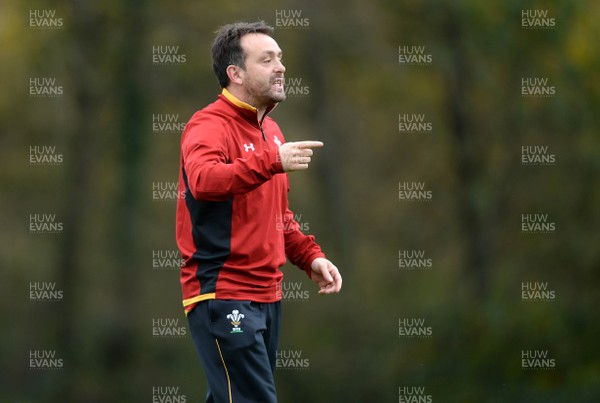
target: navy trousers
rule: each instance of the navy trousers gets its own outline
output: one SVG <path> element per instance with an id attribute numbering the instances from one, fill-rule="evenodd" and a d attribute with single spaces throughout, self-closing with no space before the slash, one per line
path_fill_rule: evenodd
<path id="1" fill-rule="evenodd" d="M 199 303 L 188 315 L 190 331 L 208 381 L 206 403 L 277 403 L 274 380 L 274 373 L 276 362 L 276 354 L 280 337 L 281 303 L 260 303 L 249 301 L 225 300 L 207 300 Z"/>

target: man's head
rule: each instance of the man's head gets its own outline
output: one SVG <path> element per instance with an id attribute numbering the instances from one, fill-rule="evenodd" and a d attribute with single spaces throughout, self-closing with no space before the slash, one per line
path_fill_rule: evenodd
<path id="1" fill-rule="evenodd" d="M 283 89 L 285 68 L 281 62 L 282 53 L 277 43 L 271 36 L 275 30 L 261 21 L 252 23 L 240 22 L 223 26 L 218 31 L 212 47 L 213 68 L 222 88 L 228 88 L 238 97 L 256 107 L 260 107 L 283 101 L 285 97 Z"/>

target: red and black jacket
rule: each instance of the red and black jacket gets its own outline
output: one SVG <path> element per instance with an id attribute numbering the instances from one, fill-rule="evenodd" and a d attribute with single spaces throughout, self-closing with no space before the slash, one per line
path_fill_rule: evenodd
<path id="1" fill-rule="evenodd" d="M 176 239 L 184 262 L 181 269 L 181 281 L 184 307 L 186 314 L 200 301 L 208 299 L 248 300 L 267 303 L 280 300 L 283 274 L 279 269 L 287 259 L 310 275 L 310 265 L 316 257 L 325 257 L 313 236 L 303 235 L 288 206 L 289 181 L 280 161 L 278 148 L 285 140 L 277 124 L 267 114 L 259 123 L 256 108 L 239 100 L 225 89 L 216 101 L 193 115 L 182 133 L 179 184 L 179 193 L 186 196 L 178 199 L 176 217 Z"/>

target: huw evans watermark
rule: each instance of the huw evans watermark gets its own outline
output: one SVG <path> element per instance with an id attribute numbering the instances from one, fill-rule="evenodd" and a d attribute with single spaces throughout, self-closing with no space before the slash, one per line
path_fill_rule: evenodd
<path id="1" fill-rule="evenodd" d="M 275 220 L 276 224 L 276 230 L 279 231 L 288 232 L 297 229 L 304 233 L 310 232 L 310 226 L 309 222 L 303 222 L 302 214 L 294 213 L 288 213 L 282 214 L 278 213 L 280 214 L 276 214 Z"/>
<path id="2" fill-rule="evenodd" d="M 62 29 L 64 26 L 64 22 L 62 17 L 58 17 L 57 14 L 56 9 L 29 9 L 29 29 Z"/>
<path id="3" fill-rule="evenodd" d="M 309 28 L 310 24 L 310 19 L 302 15 L 304 11 L 297 9 L 280 9 L 275 11 L 275 28 L 290 28 L 305 29 Z"/>
<path id="4" fill-rule="evenodd" d="M 152 336 L 162 338 L 170 338 L 185 337 L 187 334 L 187 327 L 180 324 L 179 318 L 152 318 Z"/>
<path id="5" fill-rule="evenodd" d="M 549 285 L 548 282 L 521 282 L 521 297 L 522 301 L 547 302 L 554 301 L 556 297 L 556 293 L 555 290 L 549 289 Z"/>
<path id="6" fill-rule="evenodd" d="M 402 338 L 428 338 L 432 337 L 433 331 L 431 326 L 426 326 L 425 319 L 423 318 L 399 318 L 398 322 L 399 330 L 399 336 Z"/>
<path id="7" fill-rule="evenodd" d="M 64 96 L 64 91 L 63 86 L 59 84 L 56 77 L 29 77 L 29 96 L 33 98 L 56 98 Z"/>
<path id="8" fill-rule="evenodd" d="M 399 132 L 405 134 L 427 134 L 432 133 L 433 126 L 424 113 L 419 114 L 413 113 L 404 113 L 398 115 Z"/>
<path id="9" fill-rule="evenodd" d="M 29 297 L 30 301 L 43 302 L 58 302 L 62 301 L 64 296 L 63 291 L 57 288 L 56 282 L 29 282 Z"/>
<path id="10" fill-rule="evenodd" d="M 152 403 L 187 403 L 187 396 L 179 391 L 179 387 L 173 386 L 153 386 L 152 389 Z"/>
<path id="11" fill-rule="evenodd" d="M 431 269 L 433 266 L 432 258 L 427 258 L 425 250 L 399 250 L 398 254 L 399 266 L 400 269 L 408 270 L 421 269 Z"/>
<path id="12" fill-rule="evenodd" d="M 433 401 L 432 395 L 426 393 L 424 385 L 419 387 L 413 386 L 400 386 L 398 390 L 399 398 L 399 403 L 432 403 Z"/>
<path id="13" fill-rule="evenodd" d="M 538 97 L 542 98 L 547 97 L 554 97 L 556 94 L 556 87 L 549 84 L 549 79 L 546 77 L 522 77 L 521 80 L 521 97 Z"/>
<path id="14" fill-rule="evenodd" d="M 550 152 L 548 146 L 532 145 L 521 146 L 521 161 L 522 165 L 533 166 L 543 166 L 554 165 L 556 162 L 556 155 Z"/>
<path id="15" fill-rule="evenodd" d="M 276 293 L 276 297 L 284 301 L 295 302 L 299 302 L 308 301 L 310 298 L 310 292 L 308 289 L 304 289 L 304 282 L 287 282 L 285 281 L 280 283 L 277 287 Z"/>
<path id="16" fill-rule="evenodd" d="M 176 249 L 156 249 L 152 251 L 152 268 L 156 270 L 162 270 L 179 269 L 183 266 L 184 260 L 181 256 L 180 252 Z"/>
<path id="17" fill-rule="evenodd" d="M 310 359 L 303 356 L 303 350 L 278 350 L 276 353 L 276 369 L 291 369 L 302 370 L 309 369 L 310 365 Z"/>
<path id="18" fill-rule="evenodd" d="M 399 64 L 405 66 L 427 66 L 432 64 L 433 60 L 432 54 L 426 51 L 426 45 L 399 45 L 398 49 L 399 57 Z"/>
<path id="19" fill-rule="evenodd" d="M 181 65 L 187 63 L 187 58 L 186 54 L 181 53 L 180 49 L 178 45 L 157 45 L 152 47 L 152 63 L 155 65 L 167 66 L 170 65 Z"/>
<path id="20" fill-rule="evenodd" d="M 399 182 L 398 186 L 399 192 L 399 201 L 432 201 L 432 191 L 427 189 L 426 188 L 426 182 Z"/>
<path id="21" fill-rule="evenodd" d="M 63 223 L 57 220 L 56 214 L 36 213 L 29 215 L 29 229 L 30 233 L 35 234 L 53 234 L 62 233 L 63 229 Z"/>
<path id="22" fill-rule="evenodd" d="M 549 356 L 549 350 L 521 350 L 521 368 L 527 370 L 551 370 L 556 368 L 556 359 Z"/>
<path id="23" fill-rule="evenodd" d="M 152 183 L 152 197 L 153 201 L 174 201 L 178 199 L 185 199 L 185 191 L 183 190 L 179 191 L 178 186 L 178 182 L 174 181 L 156 181 Z"/>
<path id="24" fill-rule="evenodd" d="M 157 113 L 152 115 L 152 130 L 154 134 L 178 134 L 182 133 L 185 127 L 186 123 L 181 121 L 180 120 L 179 114 Z"/>
<path id="25" fill-rule="evenodd" d="M 52 166 L 55 165 L 62 165 L 64 161 L 63 154 L 57 152 L 57 146 L 49 146 L 33 145 L 29 147 L 29 161 L 30 165 L 37 165 L 35 166 L 48 165 Z"/>
<path id="26" fill-rule="evenodd" d="M 284 77 L 284 92 L 289 99 L 295 97 L 299 98 L 304 97 L 308 97 L 310 94 L 310 87 L 304 84 L 302 78 L 298 77 Z"/>
<path id="27" fill-rule="evenodd" d="M 549 214 L 543 213 L 526 213 L 521 215 L 521 232 L 525 234 L 551 234 L 556 232 L 556 223 L 549 220 Z"/>
<path id="28" fill-rule="evenodd" d="M 29 368 L 32 370 L 53 370 L 62 369 L 64 366 L 64 362 L 63 358 L 58 357 L 56 350 L 29 350 Z"/>
<path id="29" fill-rule="evenodd" d="M 521 9 L 521 24 L 522 28 L 527 29 L 553 29 L 556 25 L 556 21 L 554 17 L 549 16 L 549 10 L 545 9 Z"/>

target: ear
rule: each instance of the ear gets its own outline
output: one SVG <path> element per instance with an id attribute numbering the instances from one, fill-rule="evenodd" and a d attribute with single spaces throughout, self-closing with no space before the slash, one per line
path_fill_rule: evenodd
<path id="1" fill-rule="evenodd" d="M 228 76 L 231 82 L 236 84 L 241 85 L 243 81 L 242 69 L 240 67 L 233 65 L 229 65 L 226 70 Z"/>

